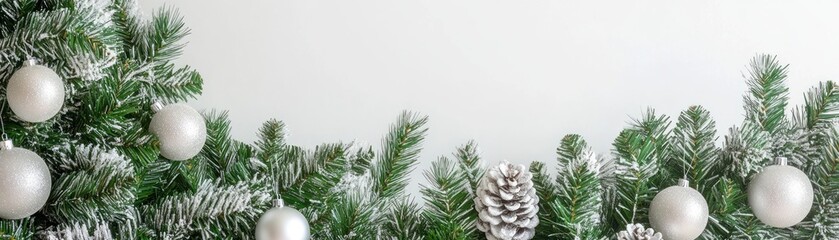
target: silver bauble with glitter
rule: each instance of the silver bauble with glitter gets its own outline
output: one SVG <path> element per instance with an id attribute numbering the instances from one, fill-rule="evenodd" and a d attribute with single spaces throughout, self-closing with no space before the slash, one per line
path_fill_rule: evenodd
<path id="1" fill-rule="evenodd" d="M 786 160 L 782 158 L 777 160 L 779 165 L 766 166 L 761 172 L 754 175 L 748 187 L 748 198 L 749 204 L 754 214 L 759 220 L 765 224 L 773 227 L 782 228 L 790 227 L 799 223 L 808 215 L 813 204 L 814 193 L 811 183 L 806 174 L 797 168 L 786 165 Z"/>
<path id="2" fill-rule="evenodd" d="M 48 199 L 51 189 L 51 179 L 48 167 L 42 158 L 32 151 L 22 148 L 14 148 L 10 140 L 5 140 L 0 145 L 0 218 L 7 219 L 19 219 L 28 217 L 37 212 L 44 206 Z"/>
<path id="3" fill-rule="evenodd" d="M 256 240 L 308 240 L 310 236 L 310 230 L 308 221 L 303 214 L 293 208 L 283 206 L 282 200 L 275 200 L 275 207 L 265 212 L 258 222 L 256 228 Z"/>
<path id="4" fill-rule="evenodd" d="M 698 238 L 704 230 L 707 224 L 709 216 L 709 209 L 706 201 L 702 195 L 694 189 L 689 187 L 687 180 L 680 179 L 678 185 L 669 187 L 663 190 L 656 195 L 650 204 L 649 215 L 650 224 L 654 229 L 662 234 L 663 239 L 672 240 L 690 240 Z"/>
<path id="5" fill-rule="evenodd" d="M 197 155 L 201 150 L 205 143 L 207 133 L 205 120 L 198 112 L 191 107 L 185 104 L 174 104 L 163 107 L 161 104 L 156 103 L 153 108 L 156 112 L 153 117 L 150 124 L 149 129 L 158 139 L 160 143 L 160 151 L 162 156 L 171 160 L 181 161 L 189 159 Z"/>
<path id="6" fill-rule="evenodd" d="M 6 92 L 9 106 L 16 116 L 22 120 L 29 122 L 43 122 L 53 117 L 60 111 L 63 106 L 65 98 L 65 88 L 64 83 L 60 77 L 51 69 L 47 67 L 35 64 L 35 60 L 30 60 L 25 62 L 23 67 L 14 72 L 8 82 Z"/>

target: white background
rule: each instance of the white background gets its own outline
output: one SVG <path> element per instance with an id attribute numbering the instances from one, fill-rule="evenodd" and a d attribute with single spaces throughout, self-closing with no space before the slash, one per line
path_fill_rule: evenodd
<path id="1" fill-rule="evenodd" d="M 414 171 L 410 192 L 415 193 L 419 183 L 425 182 L 420 173 L 438 156 L 451 153 L 456 147 L 472 139 L 478 141 L 485 160 L 492 163 L 505 159 L 520 163 L 554 160 L 554 149 L 564 134 L 579 133 L 600 153 L 608 153 L 616 134 L 648 106 L 675 119 L 680 111 L 693 104 L 704 105 L 717 121 L 720 136 L 731 126 L 742 122 L 742 95 L 746 89 L 743 77 L 749 59 L 757 53 L 777 54 L 783 63 L 790 63 L 789 84 L 793 104 L 802 102 L 803 92 L 820 81 L 836 79 L 839 72 L 839 5 L 830 2 L 746 1 L 657 1 L 481 0 L 368 0 L 346 1 L 296 0 L 201 1 L 197 0 L 142 0 L 142 9 L 147 15 L 160 6 L 177 7 L 191 30 L 181 63 L 196 67 L 205 79 L 205 94 L 191 104 L 198 108 L 228 110 L 233 124 L 233 136 L 251 143 L 260 124 L 271 118 L 282 119 L 290 129 L 290 143 L 310 147 L 326 142 L 359 140 L 376 146 L 403 108 L 430 116 L 430 128 L 418 169 Z"/>

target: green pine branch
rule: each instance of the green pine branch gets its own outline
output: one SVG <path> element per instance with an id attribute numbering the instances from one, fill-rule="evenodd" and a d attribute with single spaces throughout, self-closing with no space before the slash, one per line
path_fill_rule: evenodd
<path id="1" fill-rule="evenodd" d="M 73 130 L 82 133 L 82 141 L 92 144 L 114 146 L 122 153 L 129 157 L 138 169 L 157 159 L 158 151 L 149 145 L 150 134 L 145 130 L 144 118 L 137 119 L 137 113 L 145 110 L 142 99 L 136 95 L 140 88 L 136 82 L 126 81 L 120 69 L 116 68 L 109 68 L 109 74 L 98 82 L 97 86 L 91 88 L 81 95 L 78 101 L 79 107 L 78 111 L 71 112 L 65 117 L 80 125 L 72 126 Z"/>
<path id="2" fill-rule="evenodd" d="M 615 186 L 609 189 L 612 193 L 607 194 L 606 202 L 609 206 L 606 211 L 606 217 L 612 230 L 623 229 L 627 224 L 639 223 L 648 226 L 647 217 L 647 207 L 658 189 L 652 180 L 659 171 L 658 161 L 656 153 L 657 142 L 649 140 L 646 136 L 641 135 L 635 130 L 630 129 L 622 131 L 614 144 L 616 149 L 622 149 L 623 153 L 618 152 L 616 163 L 618 167 L 618 171 Z"/>
<path id="3" fill-rule="evenodd" d="M 330 209 L 328 216 L 325 220 L 324 229 L 322 232 L 314 232 L 312 238 L 317 239 L 354 240 L 363 240 L 370 239 L 370 237 L 379 235 L 380 227 L 383 223 L 380 219 L 379 212 L 382 206 L 370 201 L 369 193 L 352 193 L 342 197 L 335 203 L 335 207 Z"/>
<path id="4" fill-rule="evenodd" d="M 203 90 L 203 80 L 199 73 L 187 66 L 177 67 L 171 62 L 182 54 L 182 50 L 185 45 L 181 40 L 189 34 L 189 30 L 186 26 L 177 11 L 171 8 L 160 9 L 154 13 L 149 22 L 138 19 L 135 1 L 117 1 L 113 17 L 114 25 L 118 27 L 114 35 L 122 40 L 121 57 L 125 62 L 122 67 L 129 69 L 128 74 L 132 80 L 142 83 L 143 96 L 149 99 L 169 103 L 183 101 L 197 97 Z"/>
<path id="5" fill-rule="evenodd" d="M 203 89 L 203 79 L 199 73 L 188 66 L 181 67 L 177 67 L 173 64 L 169 63 L 155 65 L 144 77 L 147 80 L 141 81 L 145 86 L 144 90 L 155 99 L 164 102 L 179 102 L 186 101 L 190 99 L 194 99 L 202 93 Z"/>
<path id="6" fill-rule="evenodd" d="M 113 10 L 112 21 L 116 27 L 116 31 L 121 43 L 120 54 L 122 59 L 129 58 L 129 54 L 134 54 L 136 44 L 145 36 L 144 20 L 140 19 L 139 13 L 140 11 L 137 1 L 133 0 L 115 0 L 111 8 Z"/>
<path id="7" fill-rule="evenodd" d="M 817 174 L 815 169 L 821 164 L 819 159 L 822 159 L 822 149 L 829 145 L 832 137 L 830 135 L 839 114 L 839 92 L 836 85 L 833 81 L 825 81 L 810 89 L 805 95 L 805 104 L 794 109 L 792 116 L 795 128 L 790 130 L 790 133 L 782 139 L 787 141 L 782 145 L 782 154 L 797 163 L 808 175 Z"/>
<path id="8" fill-rule="evenodd" d="M 649 108 L 639 117 L 641 118 L 633 119 L 630 125 L 630 128 L 646 141 L 652 142 L 655 146 L 657 154 L 661 156 L 666 156 L 668 146 L 669 148 L 668 136 L 670 133 L 670 120 L 668 116 L 664 115 L 658 115 L 653 108 Z"/>
<path id="9" fill-rule="evenodd" d="M 477 230 L 475 224 L 477 218 L 477 214 L 474 209 L 473 201 L 474 197 L 469 193 L 469 182 L 468 175 L 451 160 L 445 157 L 441 157 L 432 163 L 431 169 L 424 172 L 424 176 L 428 181 L 430 185 L 422 185 L 421 192 L 426 203 L 425 211 L 422 214 L 428 223 L 428 231 L 442 233 L 446 233 L 445 239 L 473 239 L 477 237 Z"/>
<path id="10" fill-rule="evenodd" d="M 405 199 L 392 203 L 385 217 L 386 221 L 384 228 L 387 238 L 405 240 L 435 239 L 436 238 L 427 237 L 426 231 L 430 230 L 428 224 L 422 216 L 422 210 L 421 206 L 409 200 Z M 458 238 L 443 238 L 453 240 Z"/>
<path id="11" fill-rule="evenodd" d="M 771 138 L 768 132 L 764 131 L 758 126 L 753 123 L 746 121 L 743 126 L 730 128 L 728 133 L 725 137 L 722 150 L 721 163 L 724 167 L 722 174 L 744 186 L 747 184 L 749 178 L 752 174 L 757 172 L 770 161 Z"/>
<path id="12" fill-rule="evenodd" d="M 102 77 L 104 69 L 114 64 L 117 60 L 115 50 L 118 44 L 118 39 L 107 16 L 103 16 L 105 10 L 98 5 L 91 2 L 81 1 L 73 2 L 74 6 L 45 10 L 38 9 L 37 5 L 24 14 L 12 25 L 13 29 L 7 33 L 5 37 L 0 39 L 0 62 L 4 63 L 0 69 L 11 69 L 9 64 L 18 64 L 29 57 L 36 57 L 47 63 L 60 75 L 73 80 L 96 80 Z M 1 77 L 5 80 L 12 71 L 3 71 Z"/>
<path id="13" fill-rule="evenodd" d="M 138 239 L 133 229 L 136 229 L 137 224 L 125 224 L 119 228 L 123 230 L 112 230 L 107 222 L 103 222 L 91 224 L 77 222 L 73 222 L 50 227 L 39 234 L 39 238 L 46 239 L 83 239 L 98 240 L 121 239 Z M 123 229 L 123 226 L 130 226 L 132 229 Z"/>
<path id="14" fill-rule="evenodd" d="M 469 141 L 464 145 L 460 146 L 455 153 L 455 157 L 458 161 L 458 166 L 466 175 L 468 182 L 469 191 L 471 196 L 474 196 L 477 187 L 486 170 L 481 163 L 481 158 L 478 152 L 477 142 L 473 141 Z"/>
<path id="15" fill-rule="evenodd" d="M 639 119 L 635 119 L 630 128 L 623 130 L 616 139 L 613 145 L 616 157 L 615 164 L 614 186 L 607 187 L 604 197 L 604 202 L 607 206 L 604 214 L 612 230 L 616 231 L 623 228 L 628 224 L 638 223 L 647 225 L 647 207 L 660 186 L 668 179 L 666 174 L 661 174 L 659 170 L 664 160 L 670 158 L 669 133 L 670 122 L 668 117 L 663 115 L 657 115 L 653 109 L 648 109 Z"/>
<path id="16" fill-rule="evenodd" d="M 746 81 L 748 86 L 748 90 L 744 100 L 744 106 L 746 113 L 746 119 L 756 124 L 761 129 L 773 134 L 782 129 L 785 122 L 785 113 L 788 100 L 788 89 L 785 83 L 787 75 L 787 69 L 788 65 L 781 65 L 774 55 L 758 55 L 752 59 L 748 70 L 749 74 Z"/>
<path id="17" fill-rule="evenodd" d="M 133 211 L 135 198 L 134 187 L 134 170 L 130 161 L 115 150 L 109 150 L 96 146 L 77 146 L 66 150 L 66 154 L 55 159 L 53 163 L 53 173 L 59 176 L 53 184 L 52 191 L 44 211 L 51 221 L 59 223 L 80 223 L 89 226 L 99 225 L 103 222 L 110 222 L 115 229 L 119 224 L 123 224 L 137 218 Z"/>
<path id="18" fill-rule="evenodd" d="M 366 147 L 360 147 L 355 153 L 351 155 L 350 159 L 351 169 L 355 175 L 359 175 L 363 174 L 370 170 L 372 163 L 376 156 L 375 152 L 373 151 L 372 147 L 368 146 Z M 356 142 L 351 145 L 357 144 Z"/>
<path id="19" fill-rule="evenodd" d="M 811 176 L 811 180 L 814 184 L 814 203 L 809 216 L 802 225 L 801 229 L 802 233 L 800 236 L 804 236 L 809 239 L 831 239 L 839 237 L 839 133 L 834 128 L 828 135 L 830 140 L 824 147 L 820 153 L 822 159 L 815 168 L 814 176 Z"/>
<path id="20" fill-rule="evenodd" d="M 135 178 L 135 186 L 136 204 L 141 204 L 153 203 L 164 197 L 166 193 L 181 192 L 195 189 L 186 177 L 182 175 L 179 167 L 182 163 L 172 163 L 166 159 L 162 159 L 148 164 L 137 172 Z M 166 181 L 161 182 L 161 179 L 166 179 Z"/>
<path id="21" fill-rule="evenodd" d="M 536 226 L 536 239 L 548 239 L 556 237 L 555 235 L 561 232 L 561 224 L 558 220 L 559 212 L 553 211 L 551 203 L 555 202 L 558 197 L 558 192 L 557 187 L 551 176 L 546 171 L 544 163 L 538 161 L 534 161 L 529 165 L 529 170 L 532 175 L 532 179 L 536 193 L 540 200 L 538 203 L 540 211 L 537 213 L 540 220 L 540 224 Z M 557 208 L 562 207 L 561 205 L 556 205 Z"/>
<path id="22" fill-rule="evenodd" d="M 778 236 L 772 234 L 772 229 L 760 222 L 757 218 L 753 216 L 748 206 L 745 186 L 736 181 L 723 177 L 713 186 L 713 194 L 704 195 L 708 201 L 710 218 L 706 230 L 701 237 L 708 239 L 774 239 Z"/>
<path id="23" fill-rule="evenodd" d="M 835 119 L 839 116 L 839 87 L 832 81 L 827 81 L 825 82 L 820 82 L 818 86 L 811 88 L 805 95 L 804 113 L 805 117 L 803 126 L 807 129 L 811 130 L 819 127 L 823 127 L 835 123 Z"/>
<path id="24" fill-rule="evenodd" d="M 584 155 L 589 150 L 587 142 L 579 135 L 575 134 L 570 134 L 563 137 L 559 145 L 556 149 L 557 158 L 558 166 L 558 171 L 563 172 L 568 165 Z"/>
<path id="25" fill-rule="evenodd" d="M 385 198 L 397 196 L 402 193 L 407 183 L 408 174 L 416 163 L 421 148 L 421 144 L 424 139 L 427 130 L 424 126 L 427 122 L 427 117 L 407 112 L 403 112 L 399 117 L 397 121 L 391 128 L 390 132 L 383 141 L 383 147 L 378 159 L 372 167 L 371 171 L 374 182 L 373 188 L 376 193 Z"/>
<path id="26" fill-rule="evenodd" d="M 16 23 L 22 18 L 30 13 L 38 9 L 38 0 L 20 0 L 18 1 L 0 1 L 0 23 L 0 38 L 4 38 L 8 37 L 10 33 L 14 31 Z"/>
<path id="27" fill-rule="evenodd" d="M 312 161 L 306 159 L 311 157 L 311 152 L 298 146 L 287 145 L 277 159 L 269 158 L 260 159 L 266 166 L 266 171 L 272 182 L 271 185 L 280 193 L 287 191 L 293 185 L 298 184 L 316 169 L 309 165 Z M 259 151 L 256 156 L 267 156 Z"/>
<path id="28" fill-rule="evenodd" d="M 675 164 L 670 164 L 671 174 L 675 176 L 685 176 L 696 187 L 698 191 L 706 195 L 711 193 L 708 189 L 715 184 L 718 178 L 722 176 L 718 174 L 720 150 L 715 145 L 717 139 L 716 132 L 716 125 L 710 116 L 709 112 L 700 106 L 691 106 L 680 114 L 678 121 L 674 129 L 671 143 L 673 156 L 676 161 Z"/>
<path id="29" fill-rule="evenodd" d="M 205 176 L 197 176 L 197 178 L 208 178 L 212 179 L 219 178 L 223 179 L 227 183 L 234 183 L 251 179 L 254 173 L 254 170 L 250 163 L 250 150 L 241 151 L 244 148 L 251 148 L 243 144 L 232 139 L 230 132 L 230 121 L 227 112 L 220 112 L 212 111 L 204 116 L 206 123 L 207 133 L 205 145 L 200 154 L 186 163 L 193 163 L 190 165 L 207 165 L 205 166 L 196 166 L 200 168 L 204 167 L 207 171 L 204 171 Z"/>
<path id="30" fill-rule="evenodd" d="M 33 230 L 36 228 L 35 223 L 32 218 L 23 218 L 25 219 L 13 220 L 0 220 L 0 239 L 33 239 L 35 231 Z"/>
<path id="31" fill-rule="evenodd" d="M 258 151 L 256 157 L 264 161 L 273 161 L 280 158 L 285 149 L 285 124 L 281 121 L 274 119 L 272 119 L 265 122 L 258 130 L 258 139 L 255 144 Z"/>
<path id="32" fill-rule="evenodd" d="M 198 186 L 197 191 L 170 195 L 157 204 L 145 206 L 142 211 L 146 225 L 154 231 L 157 239 L 252 239 L 256 222 L 264 210 L 262 206 L 266 206 L 271 200 L 270 196 L 267 191 L 258 190 L 252 186 L 253 182 L 243 182 L 227 185 L 209 180 L 203 180 Z"/>
<path id="33" fill-rule="evenodd" d="M 340 183 L 343 177 L 350 171 L 347 167 L 347 150 L 346 145 L 339 143 L 333 144 L 324 144 L 317 147 L 313 151 L 308 153 L 301 160 L 307 162 L 301 165 L 307 169 L 296 170 L 299 174 L 292 185 L 291 185 L 283 191 L 279 192 L 288 205 L 300 208 L 312 208 L 321 212 L 325 212 L 324 205 L 334 202 L 333 188 Z M 277 168 L 290 167 L 288 166 L 271 166 Z M 293 166 L 302 166 L 300 165 L 290 165 Z"/>
<path id="34" fill-rule="evenodd" d="M 321 235 L 335 230 L 332 225 L 334 219 L 325 216 L 340 213 L 350 213 L 342 204 L 349 203 L 367 205 L 380 204 L 379 199 L 369 196 L 362 198 L 356 198 L 348 199 L 347 194 L 358 194 L 353 186 L 364 185 L 355 181 L 366 177 L 361 175 L 369 172 L 365 163 L 374 157 L 371 152 L 360 149 L 352 155 L 349 149 L 351 145 L 339 143 L 318 145 L 314 150 L 308 150 L 295 146 L 285 144 L 284 126 L 281 122 L 272 120 L 265 123 L 260 130 L 260 138 L 257 143 L 255 156 L 259 159 L 262 164 L 263 173 L 269 176 L 267 180 L 271 190 L 279 194 L 285 201 L 287 205 L 297 208 L 309 219 L 313 234 L 322 238 L 327 238 L 331 235 Z M 379 215 L 372 215 L 368 217 L 346 219 L 348 221 L 363 221 L 375 219 Z M 354 224 L 364 224 L 355 222 L 341 222 L 341 224 L 348 224 L 347 229 L 354 228 Z M 364 192 L 369 193 L 369 189 Z"/>
<path id="35" fill-rule="evenodd" d="M 586 142 L 578 135 L 572 134 L 564 137 L 557 151 L 559 168 L 556 186 L 558 187 L 557 198 L 548 203 L 548 208 L 544 210 L 556 215 L 556 222 L 559 228 L 558 237 L 562 239 L 585 239 L 600 238 L 600 231 L 601 189 L 599 161 L 593 152 L 591 152 Z"/>
<path id="36" fill-rule="evenodd" d="M 189 29 L 185 27 L 183 19 L 175 9 L 171 8 L 161 8 L 153 13 L 150 21 L 145 23 L 125 22 L 120 23 L 127 28 L 122 29 L 123 37 L 131 37 L 123 42 L 129 43 L 126 50 L 129 59 L 131 59 L 142 62 L 168 62 L 180 56 L 185 45 L 181 40 L 189 34 Z M 132 18 L 134 11 L 129 4 L 134 4 L 127 1 L 123 6 L 123 12 L 125 21 L 137 21 L 136 18 Z M 133 28 L 134 24 L 146 27 L 142 29 Z"/>

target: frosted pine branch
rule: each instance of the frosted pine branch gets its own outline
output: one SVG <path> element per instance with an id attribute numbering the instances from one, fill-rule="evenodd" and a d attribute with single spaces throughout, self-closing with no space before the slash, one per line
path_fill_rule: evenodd
<path id="1" fill-rule="evenodd" d="M 549 219 L 547 224 L 555 225 L 557 237 L 565 239 L 589 239 L 601 237 L 599 228 L 601 221 L 602 200 L 601 196 L 602 188 L 600 180 L 601 166 L 601 160 L 588 146 L 581 136 L 572 134 L 565 136 L 557 150 L 557 162 L 559 167 L 556 181 L 557 191 L 556 197 L 551 201 L 543 204 L 549 213 L 544 216 L 554 217 L 554 219 Z"/>
<path id="2" fill-rule="evenodd" d="M 744 122 L 743 126 L 737 127 L 733 127 L 729 130 L 729 134 L 725 138 L 722 153 L 722 158 L 724 169 L 724 173 L 745 183 L 748 176 L 762 168 L 770 159 L 771 139 L 768 132 L 762 130 L 757 126 L 749 122 Z"/>
<path id="3" fill-rule="evenodd" d="M 470 193 L 469 179 L 467 173 L 457 166 L 458 164 L 445 157 L 441 157 L 432 164 L 431 169 L 424 172 L 423 174 L 430 184 L 422 184 L 421 192 L 426 203 L 422 216 L 426 219 L 429 225 L 427 228 L 431 231 L 441 235 L 440 238 L 451 239 L 468 239 L 477 237 L 477 230 L 475 224 L 478 214 L 473 207 L 473 202 L 469 199 L 475 199 L 474 195 Z"/>
<path id="4" fill-rule="evenodd" d="M 371 173 L 374 181 L 374 190 L 380 195 L 384 197 L 393 197 L 402 193 L 407 183 L 407 175 L 413 168 L 417 161 L 418 155 L 421 149 L 421 144 L 424 139 L 427 129 L 424 125 L 429 121 L 427 117 L 407 112 L 403 112 L 399 117 L 397 121 L 391 128 L 390 132 L 382 141 L 382 150 L 376 162 L 371 169 Z"/>
<path id="5" fill-rule="evenodd" d="M 251 189 L 248 183 L 242 182 L 228 186 L 221 185 L 217 182 L 206 180 L 200 183 L 193 194 L 180 194 L 165 198 L 158 204 L 145 207 L 143 213 L 148 219 L 147 224 L 159 232 L 158 238 L 165 239 L 177 239 L 193 236 L 206 239 L 213 238 L 227 238 L 248 239 L 252 237 L 252 232 L 256 222 L 262 212 L 262 206 L 266 206 L 271 199 L 269 192 Z"/>
<path id="6" fill-rule="evenodd" d="M 784 114 L 788 99 L 788 89 L 785 84 L 787 75 L 787 69 L 788 65 L 781 65 L 775 56 L 767 55 L 758 55 L 752 59 L 749 68 L 748 76 L 744 76 L 747 80 L 748 90 L 744 99 L 744 106 L 746 113 L 746 120 L 755 123 L 760 129 L 774 134 L 781 129 L 786 120 Z"/>
<path id="7" fill-rule="evenodd" d="M 100 223 L 89 226 L 86 224 L 77 222 L 63 227 L 53 228 L 43 232 L 41 237 L 50 240 L 66 240 L 70 239 L 75 240 L 110 240 L 114 239 L 109 228 L 109 224 L 105 223 Z"/>
<path id="8" fill-rule="evenodd" d="M 60 150 L 52 165 L 54 174 L 60 174 L 59 178 L 55 180 L 50 198 L 51 203 L 47 207 L 49 215 L 55 221 L 75 222 L 91 226 L 96 225 L 102 222 L 113 222 L 119 224 L 133 221 L 138 218 L 133 204 L 136 197 L 133 190 L 134 168 L 130 161 L 113 149 L 108 150 L 98 146 L 83 145 Z"/>

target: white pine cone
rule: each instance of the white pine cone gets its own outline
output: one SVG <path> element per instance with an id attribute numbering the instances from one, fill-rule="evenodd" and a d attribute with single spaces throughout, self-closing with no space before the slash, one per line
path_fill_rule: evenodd
<path id="1" fill-rule="evenodd" d="M 485 233 L 487 240 L 525 240 L 533 238 L 535 234 L 535 227 L 540 223 L 537 216 L 539 200 L 532 182 L 532 176 L 523 165 L 515 165 L 505 161 L 490 169 L 479 185 L 476 192 L 475 207 L 479 214 L 476 228 Z"/>
<path id="2" fill-rule="evenodd" d="M 620 240 L 663 240 L 662 233 L 657 233 L 651 228 L 645 229 L 643 225 L 639 224 L 628 224 L 625 231 L 622 231 L 617 234 L 617 239 Z"/>

